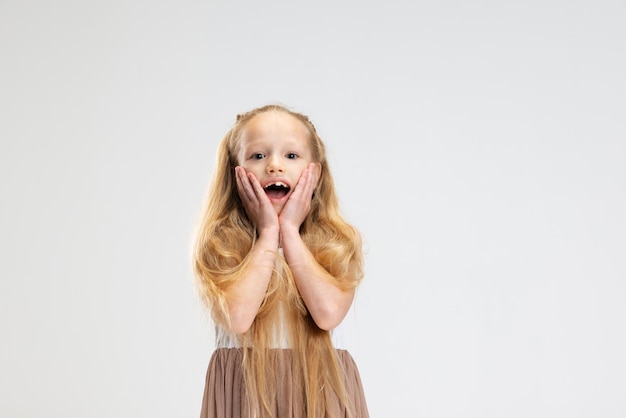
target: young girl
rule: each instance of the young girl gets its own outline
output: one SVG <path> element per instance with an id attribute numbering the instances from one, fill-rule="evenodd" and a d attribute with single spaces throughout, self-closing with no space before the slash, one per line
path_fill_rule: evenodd
<path id="1" fill-rule="evenodd" d="M 323 144 L 307 117 L 279 105 L 270 105 L 239 115 L 233 128 L 226 134 L 218 149 L 216 169 L 202 216 L 194 253 L 194 266 L 201 294 L 210 308 L 216 327 L 216 349 L 209 363 L 201 414 L 201 418 L 228 418 L 369 417 L 358 369 L 349 353 L 335 346 L 336 327 L 342 322 L 352 303 L 356 288 L 363 276 L 361 242 L 358 231 L 342 219 Z"/>

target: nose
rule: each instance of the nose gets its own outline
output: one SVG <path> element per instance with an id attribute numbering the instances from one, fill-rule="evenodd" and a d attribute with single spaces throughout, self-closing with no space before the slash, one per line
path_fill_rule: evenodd
<path id="1" fill-rule="evenodd" d="M 273 156 L 267 159 L 268 162 L 266 167 L 266 171 L 268 174 L 275 173 L 283 173 L 284 171 L 284 167 L 282 163 L 280 158 L 276 156 Z"/>

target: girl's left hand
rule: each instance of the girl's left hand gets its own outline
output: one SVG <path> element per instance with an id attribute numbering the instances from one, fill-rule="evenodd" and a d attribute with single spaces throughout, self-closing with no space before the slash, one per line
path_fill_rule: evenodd
<path id="1" fill-rule="evenodd" d="M 299 228 L 310 211 L 313 193 L 318 183 L 320 175 L 320 165 L 317 163 L 310 163 L 302 173 L 294 190 L 279 215 L 279 220 L 281 227 L 287 225 Z"/>

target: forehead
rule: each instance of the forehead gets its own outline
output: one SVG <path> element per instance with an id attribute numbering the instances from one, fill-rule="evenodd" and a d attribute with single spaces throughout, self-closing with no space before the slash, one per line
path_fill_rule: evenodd
<path id="1" fill-rule="evenodd" d="M 241 142 L 241 146 L 248 146 L 258 142 L 273 143 L 279 143 L 310 146 L 310 134 L 306 126 L 297 118 L 287 113 L 275 111 L 269 111 L 255 116 L 247 122 L 242 131 Z"/>

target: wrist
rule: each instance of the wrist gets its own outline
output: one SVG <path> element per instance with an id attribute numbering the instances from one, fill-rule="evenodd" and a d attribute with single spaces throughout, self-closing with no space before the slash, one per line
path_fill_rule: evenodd
<path id="1" fill-rule="evenodd" d="M 276 247 L 278 247 L 279 238 L 280 236 L 280 232 L 279 228 L 269 227 L 258 231 L 258 242 L 265 242 L 269 244 L 275 244 Z"/>
<path id="2" fill-rule="evenodd" d="M 281 225 L 280 231 L 280 235 L 283 241 L 292 237 L 300 237 L 300 230 L 299 226 L 298 226 L 286 224 L 285 225 Z"/>
<path id="3" fill-rule="evenodd" d="M 297 223 L 290 220 L 289 219 L 285 219 L 279 218 L 279 225 L 280 231 L 288 230 L 295 231 L 299 231 L 299 230 L 301 223 Z"/>

